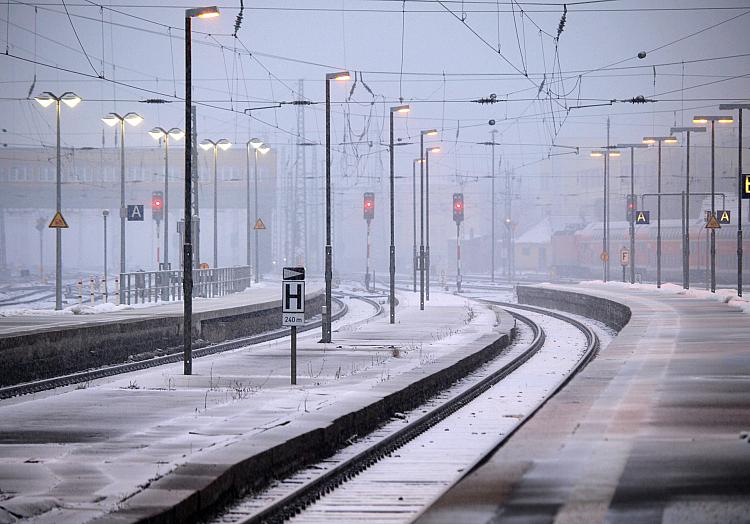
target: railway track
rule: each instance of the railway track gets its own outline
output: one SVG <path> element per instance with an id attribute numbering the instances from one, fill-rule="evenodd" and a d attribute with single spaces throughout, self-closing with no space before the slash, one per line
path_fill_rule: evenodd
<path id="1" fill-rule="evenodd" d="M 183 357 L 181 347 L 176 352 L 144 360 L 112 365 L 74 373 L 0 388 L 0 399 L 6 399 L 36 393 L 61 387 L 74 385 L 112 376 L 146 369 L 182 361 Z M 289 329 L 284 328 L 247 337 L 239 338 L 199 348 L 193 351 L 193 357 L 198 358 L 284 337 L 289 335 Z M 382 312 L 382 306 L 374 300 L 345 293 L 340 293 L 341 296 L 348 296 L 362 300 L 372 305 L 376 311 L 370 318 L 377 316 Z M 348 306 L 339 299 L 334 298 L 341 308 L 331 317 L 334 321 L 344 317 L 348 311 Z M 298 328 L 298 332 L 308 331 L 322 326 L 319 318 Z"/>
<path id="2" fill-rule="evenodd" d="M 330 459 L 303 470 L 263 492 L 250 494 L 236 502 L 209 521 L 215 523 L 273 523 L 284 522 L 302 513 L 306 521 L 327 520 L 331 514 L 309 514 L 305 509 L 326 497 L 331 497 L 358 476 L 384 459 L 395 455 L 399 449 L 413 441 L 473 402 L 516 371 L 543 347 L 547 336 L 543 329 L 526 315 L 510 310 L 512 315 L 529 328 L 529 342 L 507 362 L 495 367 L 483 376 L 481 372 L 470 384 L 456 386 L 460 391 L 451 388 L 421 408 L 421 414 L 412 420 L 403 415 L 397 416 L 395 420 L 345 449 Z M 558 390 L 596 354 L 599 342 L 595 332 L 579 321 L 562 314 L 528 306 L 485 300 L 487 303 L 548 316 L 570 324 L 582 332 L 586 342 L 584 353 L 569 376 L 559 383 L 547 398 L 551 397 Z M 371 518 L 379 513 L 377 505 L 382 502 L 382 491 L 385 485 L 374 481 L 366 494 L 359 491 L 345 496 L 354 505 L 361 506 L 369 499 L 375 507 L 367 514 Z M 518 429 L 545 402 L 541 402 L 484 456 L 488 456 Z M 346 517 L 356 520 L 364 519 L 360 507 Z"/>

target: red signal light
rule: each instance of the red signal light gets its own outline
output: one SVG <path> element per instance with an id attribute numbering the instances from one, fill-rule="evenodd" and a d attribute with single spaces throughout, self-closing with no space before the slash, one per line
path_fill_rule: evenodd
<path id="1" fill-rule="evenodd" d="M 363 196 L 363 203 L 364 219 L 368 221 L 374 219 L 374 204 L 375 194 L 371 192 L 365 192 Z"/>

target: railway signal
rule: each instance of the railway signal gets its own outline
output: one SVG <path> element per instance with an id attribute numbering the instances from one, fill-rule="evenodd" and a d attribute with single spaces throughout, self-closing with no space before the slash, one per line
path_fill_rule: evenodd
<path id="1" fill-rule="evenodd" d="M 163 219 L 164 215 L 164 195 L 163 191 L 153 191 L 152 194 L 151 202 L 152 218 L 159 223 Z"/>
<path id="2" fill-rule="evenodd" d="M 370 267 L 371 245 L 371 221 L 374 217 L 375 205 L 375 196 L 373 192 L 365 192 L 363 198 L 363 215 L 367 225 L 366 263 L 365 286 L 366 290 L 370 291 Z"/>
<path id="3" fill-rule="evenodd" d="M 375 196 L 373 192 L 364 192 L 363 213 L 364 219 L 368 221 L 368 222 L 374 218 L 375 206 Z"/>
<path id="4" fill-rule="evenodd" d="M 628 223 L 633 222 L 634 220 L 636 208 L 636 195 L 628 194 L 627 198 L 626 219 Z"/>
<path id="5" fill-rule="evenodd" d="M 463 193 L 453 193 L 453 219 L 457 225 L 464 220 L 464 206 Z"/>
<path id="6" fill-rule="evenodd" d="M 460 238 L 460 229 L 461 223 L 464 219 L 464 206 L 463 193 L 453 193 L 453 219 L 456 224 L 456 257 L 457 265 L 456 282 L 457 292 L 461 292 L 461 284 L 462 280 L 461 275 L 461 261 Z"/>

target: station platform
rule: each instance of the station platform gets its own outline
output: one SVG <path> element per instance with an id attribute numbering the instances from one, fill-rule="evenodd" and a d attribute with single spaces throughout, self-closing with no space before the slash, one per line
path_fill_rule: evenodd
<path id="1" fill-rule="evenodd" d="M 17 315 L 11 310 L 0 313 L 0 339 L 21 334 L 44 332 L 72 329 L 115 322 L 128 322 L 151 318 L 182 317 L 183 305 L 180 301 L 174 302 L 136 304 L 129 306 L 120 306 L 110 302 L 111 308 L 103 308 L 101 303 L 91 307 L 85 302 L 81 304 L 82 314 L 77 313 L 78 309 L 70 307 L 60 311 L 48 310 L 25 310 L 19 309 Z M 247 291 L 209 299 L 196 297 L 193 301 L 193 313 L 200 318 L 210 318 L 216 316 L 223 316 L 235 309 L 258 304 L 280 301 L 280 281 L 278 282 L 266 282 L 250 287 Z M 307 290 L 308 294 L 320 291 L 323 285 L 312 283 Z"/>
<path id="2" fill-rule="evenodd" d="M 105 304 L 91 307 L 85 304 L 59 311 L 49 310 L 21 310 L 16 314 L 6 311 L 0 312 L 0 357 L 5 364 L 0 370 L 0 386 L 11 385 L 123 362 L 178 351 L 182 343 L 183 302 L 169 302 L 152 304 L 124 305 Z M 214 298 L 193 298 L 193 335 L 197 347 L 277 329 L 280 325 L 281 311 L 281 282 L 265 281 L 242 292 Z M 306 318 L 319 315 L 323 301 L 324 283 L 310 280 L 306 287 Z"/>
<path id="3" fill-rule="evenodd" d="M 553 286 L 518 288 L 519 299 L 549 307 L 555 301 L 560 309 L 578 309 L 590 302 L 590 315 L 599 315 L 611 325 L 628 321 L 617 336 L 593 361 L 502 445 L 488 460 L 443 494 L 416 520 L 419 524 L 525 522 L 585 523 L 690 522 L 749 522 L 750 510 L 750 315 L 720 301 L 661 291 L 605 285 Z M 629 322 L 618 310 L 620 303 L 628 307 Z M 590 297 L 606 298 L 592 305 Z"/>
<path id="4" fill-rule="evenodd" d="M 387 314 L 377 314 L 371 304 L 348 298 L 349 314 L 333 324 L 333 343 L 321 345 L 319 330 L 302 333 L 298 338 L 297 385 L 290 385 L 290 344 L 289 337 L 194 360 L 194 375 L 184 377 L 181 364 L 174 364 L 35 395 L 0 401 L 0 522 L 12 522 L 17 518 L 32 518 L 39 523 L 80 522 L 182 522 L 239 490 L 253 488 L 303 463 L 318 460 L 357 434 L 364 434 L 397 412 L 411 408 L 467 371 L 498 354 L 508 343 L 515 320 L 506 313 L 460 297 L 435 292 L 425 311 L 419 311 L 418 295 L 398 294 L 397 323 L 390 326 Z"/>

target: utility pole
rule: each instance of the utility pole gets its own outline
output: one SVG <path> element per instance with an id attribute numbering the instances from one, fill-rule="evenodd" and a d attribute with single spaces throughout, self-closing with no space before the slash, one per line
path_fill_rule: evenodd
<path id="1" fill-rule="evenodd" d="M 610 168 L 609 155 L 605 155 L 605 247 L 604 249 L 607 254 L 605 258 L 605 282 L 610 280 L 610 255 L 610 200 Z M 610 118 L 607 116 L 607 150 L 609 151 L 611 147 L 610 142 Z"/>
<path id="2" fill-rule="evenodd" d="M 737 211 L 738 219 L 737 242 L 737 292 L 738 296 L 743 296 L 743 253 L 742 206 L 744 189 L 743 184 L 743 167 L 742 163 L 743 157 L 742 153 L 743 137 L 743 109 L 750 109 L 750 104 L 745 103 L 743 104 L 720 104 L 720 110 L 732 110 L 737 109 L 739 114 L 738 123 L 738 194 Z"/>

